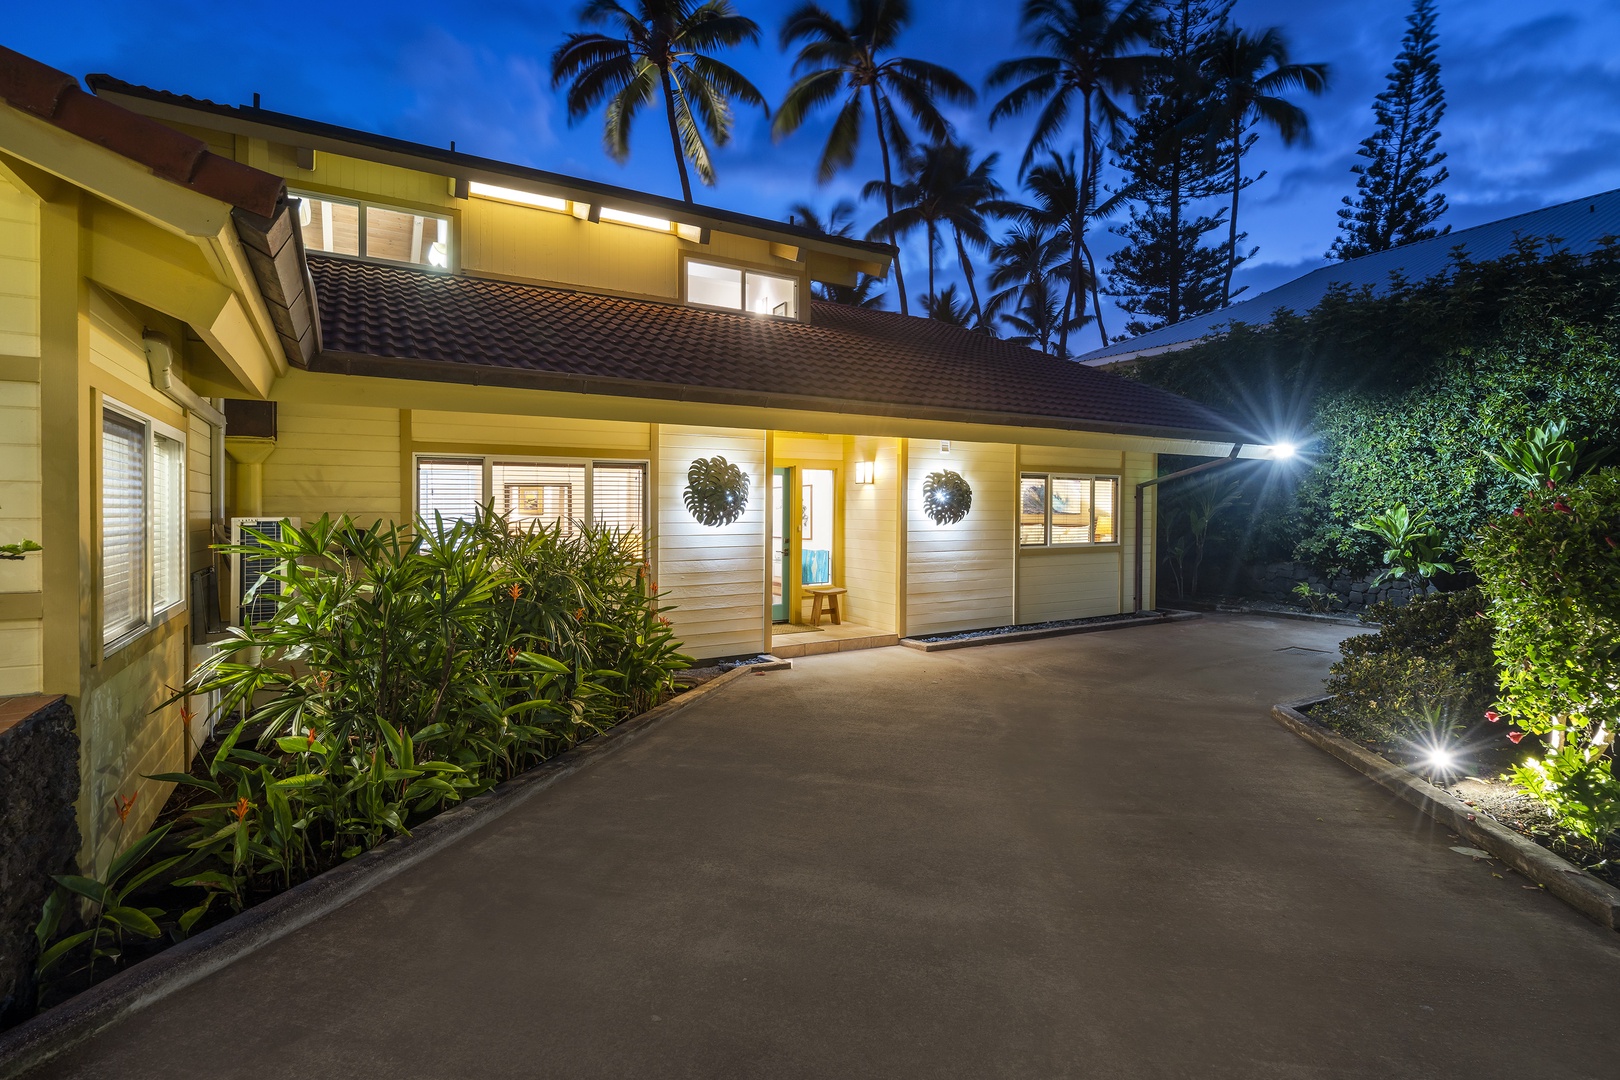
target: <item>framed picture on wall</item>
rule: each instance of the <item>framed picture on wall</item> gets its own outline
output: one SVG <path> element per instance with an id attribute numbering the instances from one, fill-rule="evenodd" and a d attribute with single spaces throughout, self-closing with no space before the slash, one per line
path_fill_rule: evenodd
<path id="1" fill-rule="evenodd" d="M 813 540 L 812 529 L 812 508 L 814 504 L 814 486 L 810 484 L 803 484 L 801 491 L 801 540 L 808 541 Z"/>

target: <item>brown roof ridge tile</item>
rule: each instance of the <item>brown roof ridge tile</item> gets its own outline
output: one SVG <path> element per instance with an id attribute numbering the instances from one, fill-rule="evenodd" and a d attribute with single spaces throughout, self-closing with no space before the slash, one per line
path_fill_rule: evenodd
<path id="1" fill-rule="evenodd" d="M 0 98 L 62 129 L 147 167 L 154 175 L 265 218 L 272 217 L 284 190 L 284 180 L 212 152 L 204 142 L 85 91 L 74 77 L 6 47 L 0 45 Z"/>

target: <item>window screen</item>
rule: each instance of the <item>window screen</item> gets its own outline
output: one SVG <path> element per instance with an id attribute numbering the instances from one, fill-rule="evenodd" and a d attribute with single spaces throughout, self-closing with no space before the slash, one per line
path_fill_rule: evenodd
<path id="1" fill-rule="evenodd" d="M 585 467 L 581 465 L 542 465 L 496 461 L 492 469 L 493 496 L 496 509 L 506 515 L 513 529 L 561 524 L 564 535 L 572 535 L 585 513 Z"/>
<path id="2" fill-rule="evenodd" d="M 103 643 L 111 643 L 146 624 L 147 513 L 145 463 L 146 424 L 110 409 L 103 412 L 101 523 Z"/>
<path id="3" fill-rule="evenodd" d="M 645 467 L 638 464 L 596 464 L 592 470 L 592 510 L 595 521 L 619 532 L 632 533 L 637 537 L 637 554 L 645 527 Z"/>
<path id="4" fill-rule="evenodd" d="M 1046 518 L 1047 477 L 1043 476 L 1023 476 L 1020 481 L 1020 500 L 1019 541 L 1021 545 L 1043 546 L 1047 543 Z"/>
<path id="5" fill-rule="evenodd" d="M 483 459 L 422 459 L 418 463 L 416 513 L 429 524 L 435 521 L 435 514 L 439 515 L 447 526 L 457 520 L 472 520 L 483 500 Z"/>

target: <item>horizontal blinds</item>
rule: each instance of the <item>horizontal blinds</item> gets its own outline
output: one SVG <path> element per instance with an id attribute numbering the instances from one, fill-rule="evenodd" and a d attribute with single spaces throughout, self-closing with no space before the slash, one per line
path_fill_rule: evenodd
<path id="1" fill-rule="evenodd" d="M 1051 543 L 1056 544 L 1086 543 L 1090 541 L 1091 505 L 1091 480 L 1069 477 L 1051 477 Z"/>
<path id="2" fill-rule="evenodd" d="M 112 410 L 104 410 L 102 438 L 102 486 L 101 497 L 103 642 L 110 643 L 146 624 L 146 527 L 145 424 Z"/>
<path id="3" fill-rule="evenodd" d="M 1095 515 L 1095 529 L 1094 538 L 1096 543 L 1113 543 L 1116 539 L 1116 511 L 1119 480 L 1104 477 L 1095 481 L 1094 509 Z"/>
<path id="4" fill-rule="evenodd" d="M 154 433 L 151 493 L 152 581 L 154 614 L 182 602 L 185 569 L 184 506 L 185 474 L 185 459 L 183 443 L 160 433 Z"/>
<path id="5" fill-rule="evenodd" d="M 483 459 L 422 459 L 418 463 L 416 510 L 420 517 L 431 524 L 438 514 L 447 525 L 457 520 L 472 520 L 483 501 Z"/>
<path id="6" fill-rule="evenodd" d="M 592 471 L 592 491 L 593 513 L 596 522 L 617 532 L 632 535 L 636 554 L 640 555 L 645 526 L 645 500 L 646 468 L 638 464 L 596 464 Z"/>
<path id="7" fill-rule="evenodd" d="M 496 509 L 506 516 L 513 530 L 560 524 L 564 535 L 573 535 L 585 515 L 585 467 L 581 465 L 554 465 L 507 462 L 496 462 L 492 468 L 492 496 Z"/>
<path id="8" fill-rule="evenodd" d="M 1046 527 L 1046 496 L 1047 478 L 1043 476 L 1025 476 L 1020 479 L 1020 500 L 1019 541 L 1021 545 L 1041 546 L 1047 544 Z"/>

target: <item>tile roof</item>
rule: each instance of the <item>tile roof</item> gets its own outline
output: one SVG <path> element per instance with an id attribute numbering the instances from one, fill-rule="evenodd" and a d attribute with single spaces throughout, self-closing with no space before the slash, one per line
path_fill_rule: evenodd
<path id="1" fill-rule="evenodd" d="M 142 164 L 157 176 L 265 218 L 273 217 L 284 186 L 282 179 L 212 153 L 203 142 L 85 91 L 74 77 L 0 45 L 0 99 L 69 132 Z"/>
<path id="2" fill-rule="evenodd" d="M 1232 322 L 1267 325 L 1276 310 L 1287 309 L 1302 314 L 1314 308 L 1335 284 L 1384 291 L 1396 273 L 1416 283 L 1449 270 L 1455 249 L 1462 248 L 1473 261 L 1488 261 L 1509 255 L 1520 238 L 1556 238 L 1571 252 L 1582 255 L 1594 252 L 1605 237 L 1620 236 L 1620 189 L 1536 210 L 1318 269 L 1246 301 L 1086 353 L 1078 358 L 1083 364 L 1112 363 L 1137 356 L 1174 351 L 1219 334 Z"/>
<path id="3" fill-rule="evenodd" d="M 1233 423 L 1188 400 L 1137 382 L 939 322 L 816 301 L 811 324 L 311 255 L 308 259 L 322 321 L 322 352 L 309 366 L 319 370 L 682 399 L 1102 431 L 1227 439 L 1240 438 Z"/>

